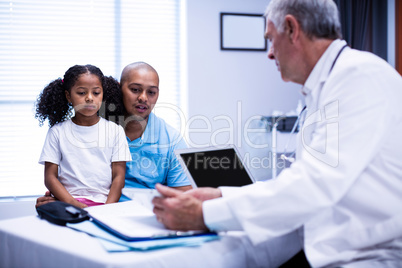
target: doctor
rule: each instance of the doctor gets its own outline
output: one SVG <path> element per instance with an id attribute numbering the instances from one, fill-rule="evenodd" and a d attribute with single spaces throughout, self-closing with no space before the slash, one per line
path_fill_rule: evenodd
<path id="1" fill-rule="evenodd" d="M 271 0 L 266 11 L 267 25 L 265 35 L 271 45 L 267 58 L 275 61 L 284 81 L 291 81 L 301 85 L 307 108 L 306 120 L 299 134 L 297 160 L 274 180 L 239 188 L 201 188 L 182 193 L 157 184 L 157 188 L 163 196 L 154 198 L 154 210 L 159 220 L 169 228 L 182 230 L 199 229 L 219 231 L 234 230 L 244 230 L 255 245 L 276 237 L 298 231 L 308 262 L 314 267 L 401 267 L 402 263 L 402 114 L 401 110 L 402 92 L 402 78 L 391 66 L 373 54 L 352 49 L 346 46 L 346 42 L 341 40 L 340 25 L 337 8 L 332 0 Z"/>

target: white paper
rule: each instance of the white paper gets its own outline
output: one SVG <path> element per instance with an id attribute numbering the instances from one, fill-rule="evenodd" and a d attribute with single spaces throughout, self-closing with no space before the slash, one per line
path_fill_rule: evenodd
<path id="1" fill-rule="evenodd" d="M 125 237 L 130 239 L 153 238 L 165 237 L 182 236 L 188 236 L 197 233 L 197 231 L 184 232 L 178 231 L 173 231 L 165 228 L 165 226 L 158 221 L 155 214 L 150 209 L 143 206 L 136 200 L 132 200 L 130 201 L 122 202 L 86 208 L 90 215 L 95 221 L 99 221 L 109 229 L 111 229 Z"/>
<path id="2" fill-rule="evenodd" d="M 152 211 L 145 207 L 135 200 L 98 206 L 91 207 L 85 210 L 89 211 L 90 216 L 101 222 L 110 228 L 125 236 L 134 238 L 135 237 L 141 238 L 165 235 L 171 234 L 172 232 L 164 227 L 164 225 L 157 221 L 156 217 Z"/>

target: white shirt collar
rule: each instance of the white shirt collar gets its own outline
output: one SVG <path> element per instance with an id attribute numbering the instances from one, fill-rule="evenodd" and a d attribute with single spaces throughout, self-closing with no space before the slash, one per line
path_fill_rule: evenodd
<path id="1" fill-rule="evenodd" d="M 311 91 L 319 83 L 325 82 L 328 77 L 332 64 L 335 60 L 338 53 L 347 43 L 343 40 L 338 39 L 333 41 L 318 61 L 307 79 L 301 91 L 303 95 L 308 95 Z"/>

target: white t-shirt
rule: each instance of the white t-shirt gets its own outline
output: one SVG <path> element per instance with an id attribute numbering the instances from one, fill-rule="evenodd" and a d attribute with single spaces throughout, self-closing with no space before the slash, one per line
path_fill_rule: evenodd
<path id="1" fill-rule="evenodd" d="M 86 198 L 96 202 L 106 202 L 112 181 L 112 174 L 111 163 L 121 161 L 131 161 L 131 156 L 123 128 L 112 122 L 100 118 L 99 122 L 92 126 L 80 126 L 75 124 L 70 120 L 57 124 L 50 128 L 47 135 L 39 161 L 40 165 L 49 162 L 59 165 L 58 179 L 70 194 L 75 198 Z"/>

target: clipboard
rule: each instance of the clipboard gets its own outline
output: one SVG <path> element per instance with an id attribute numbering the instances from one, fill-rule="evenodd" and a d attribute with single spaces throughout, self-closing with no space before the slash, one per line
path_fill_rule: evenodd
<path id="1" fill-rule="evenodd" d="M 117 237 L 126 241 L 143 241 L 156 239 L 177 238 L 195 236 L 212 235 L 217 233 L 206 231 L 197 231 L 199 230 L 190 231 L 170 230 L 165 228 L 165 226 L 157 220 L 155 214 L 147 208 L 143 206 L 136 200 L 91 207 L 86 209 L 89 213 L 90 220 L 103 229 Z"/>
<path id="2" fill-rule="evenodd" d="M 74 230 L 86 233 L 91 236 L 97 239 L 105 249 L 109 252 L 143 251 L 158 249 L 181 246 L 189 246 L 191 247 L 198 246 L 206 242 L 217 240 L 221 238 L 216 234 L 205 235 L 199 236 L 193 236 L 179 237 L 172 239 L 168 238 L 162 239 L 158 239 L 135 241 L 127 241 L 116 236 L 110 233 L 93 222 L 91 221 L 84 221 L 79 223 L 67 223 L 68 227 Z"/>

